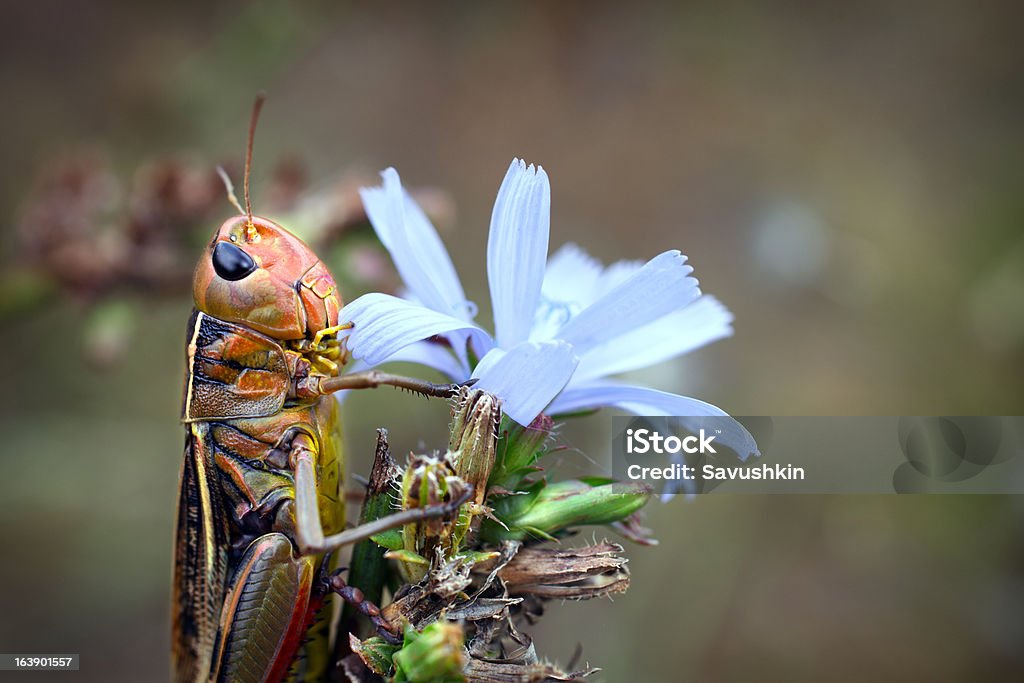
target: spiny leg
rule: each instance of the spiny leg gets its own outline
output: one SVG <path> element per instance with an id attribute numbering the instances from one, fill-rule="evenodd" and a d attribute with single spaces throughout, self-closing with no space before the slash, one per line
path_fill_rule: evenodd
<path id="1" fill-rule="evenodd" d="M 351 604 L 362 614 L 368 618 L 379 635 L 392 644 L 398 644 L 402 642 L 402 637 L 400 628 L 386 619 L 381 613 L 380 608 L 371 601 L 366 599 L 361 590 L 357 587 L 348 585 L 340 576 L 344 569 L 340 569 L 323 578 L 326 589 L 339 595 L 342 599 Z"/>
<path id="2" fill-rule="evenodd" d="M 476 383 L 474 379 L 462 384 L 438 384 L 414 378 L 386 373 L 375 370 L 367 371 L 322 379 L 319 384 L 320 392 L 324 394 L 331 393 L 341 390 L 375 388 L 383 385 L 387 385 L 405 389 L 429 397 L 451 398 L 456 395 L 461 387 Z"/>
<path id="3" fill-rule="evenodd" d="M 457 494 L 449 502 L 405 510 L 330 536 L 325 536 L 319 514 L 315 465 L 316 444 L 310 435 L 301 432 L 293 438 L 291 458 L 295 474 L 295 486 L 296 534 L 300 552 L 307 555 L 325 553 L 369 538 L 384 531 L 428 519 L 453 516 L 472 496 L 472 487 L 468 486 Z"/>

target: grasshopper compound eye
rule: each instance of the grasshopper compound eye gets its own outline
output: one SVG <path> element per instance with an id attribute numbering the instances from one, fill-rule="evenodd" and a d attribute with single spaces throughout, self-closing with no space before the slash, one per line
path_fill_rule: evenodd
<path id="1" fill-rule="evenodd" d="M 217 243 L 212 255 L 212 261 L 216 274 L 224 280 L 233 281 L 241 280 L 256 270 L 257 266 L 253 258 L 242 249 L 228 242 L 221 241 Z"/>

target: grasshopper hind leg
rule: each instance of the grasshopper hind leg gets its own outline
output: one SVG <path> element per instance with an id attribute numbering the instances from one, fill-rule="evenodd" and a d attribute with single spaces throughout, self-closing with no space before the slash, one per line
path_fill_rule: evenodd
<path id="1" fill-rule="evenodd" d="M 293 663 L 318 602 L 313 593 L 314 578 L 318 571 L 317 557 L 296 556 L 291 541 L 282 533 L 269 533 L 254 540 L 246 550 L 228 589 L 221 618 L 219 643 L 212 680 L 245 683 L 262 683 L 284 679 Z"/>

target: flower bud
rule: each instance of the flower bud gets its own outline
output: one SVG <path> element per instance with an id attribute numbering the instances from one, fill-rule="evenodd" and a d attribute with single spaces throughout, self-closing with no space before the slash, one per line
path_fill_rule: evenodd
<path id="1" fill-rule="evenodd" d="M 487 523 L 484 528 L 484 539 L 494 542 L 507 539 L 520 540 L 531 537 L 548 538 L 572 526 L 609 524 L 623 519 L 642 507 L 648 500 L 650 488 L 636 483 L 603 483 L 596 485 L 580 480 L 572 480 L 547 485 L 539 481 L 528 493 L 505 497 L 495 507 L 495 513 L 507 528 L 495 523 Z"/>
<path id="2" fill-rule="evenodd" d="M 508 420 L 505 421 L 505 434 L 498 446 L 497 465 L 491 477 L 492 485 L 513 489 L 528 475 L 538 469 L 533 465 L 543 453 L 552 432 L 554 424 L 551 418 L 543 414 L 536 417 L 530 425 L 524 427 Z"/>
<path id="3" fill-rule="evenodd" d="M 401 529 L 402 550 L 389 552 L 386 556 L 398 560 L 403 578 L 408 582 L 418 582 L 425 574 L 432 561 L 446 558 L 454 544 L 452 536 L 458 521 L 439 517 L 434 517 L 407 524 Z M 435 507 L 452 501 L 466 491 L 466 484 L 456 475 L 450 463 L 446 459 L 421 455 L 412 457 L 401 479 L 401 503 L 403 511 L 418 508 Z"/>
<path id="4" fill-rule="evenodd" d="M 463 646 L 464 636 L 462 628 L 455 623 L 439 621 L 431 624 L 418 633 L 410 628 L 406 633 L 405 642 L 401 650 L 394 654 L 392 659 L 396 670 L 395 683 L 460 683 L 464 681 L 463 669 L 466 665 L 466 654 Z"/>
<path id="5" fill-rule="evenodd" d="M 456 473 L 460 478 L 474 487 L 474 504 L 483 505 L 487 490 L 487 483 L 494 465 L 497 447 L 498 427 L 501 420 L 501 410 L 497 397 L 480 390 L 473 390 L 463 387 L 460 391 L 454 411 L 447 457 L 453 464 Z"/>
<path id="6" fill-rule="evenodd" d="M 563 599 L 582 600 L 624 592 L 629 586 L 629 576 L 622 546 L 604 541 L 596 544 L 573 548 L 562 547 L 550 548 L 537 548 L 529 547 L 521 549 L 509 563 L 502 567 L 499 573 L 510 595 L 528 595 L 551 599 Z"/>

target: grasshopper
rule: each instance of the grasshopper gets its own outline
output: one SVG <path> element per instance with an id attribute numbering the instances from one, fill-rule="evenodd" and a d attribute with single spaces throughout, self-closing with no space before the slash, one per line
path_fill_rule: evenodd
<path id="1" fill-rule="evenodd" d="M 330 591 L 352 602 L 384 632 L 395 632 L 373 604 L 330 572 L 330 552 L 383 531 L 420 520 L 454 515 L 471 491 L 448 503 L 396 513 L 353 529 L 345 529 L 342 450 L 336 431 L 338 416 L 333 391 L 391 385 L 431 396 L 450 397 L 458 388 L 374 371 L 341 374 L 347 354 L 335 335 L 347 326 L 338 323 L 343 302 L 331 273 L 307 245 L 276 223 L 252 214 L 248 183 L 255 127 L 263 99 L 258 97 L 252 111 L 245 166 L 245 210 L 239 205 L 228 182 L 228 195 L 240 213 L 221 225 L 199 260 L 193 286 L 195 308 L 189 325 L 183 413 L 186 435 L 178 503 L 173 582 L 172 623 L 173 680 L 182 682 L 316 680 L 324 678 L 331 654 L 329 617 L 319 613 Z"/>

